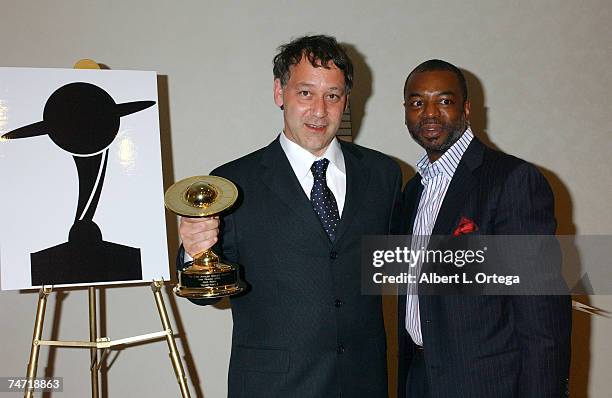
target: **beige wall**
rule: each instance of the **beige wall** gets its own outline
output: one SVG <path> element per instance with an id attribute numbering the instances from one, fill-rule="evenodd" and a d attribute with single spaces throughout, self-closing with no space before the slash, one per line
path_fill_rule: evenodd
<path id="1" fill-rule="evenodd" d="M 0 3 L 0 36 L 2 40 L 0 66 L 69 67 L 78 59 L 90 57 L 115 69 L 157 70 L 159 74 L 166 184 L 186 176 L 205 173 L 220 164 L 254 150 L 272 140 L 281 128 L 281 113 L 272 103 L 271 59 L 277 45 L 295 36 L 311 32 L 331 33 L 350 46 L 357 62 L 356 88 L 353 99 L 357 143 L 384 151 L 405 163 L 408 175 L 420 150 L 410 139 L 403 125 L 401 85 L 409 69 L 424 60 L 438 56 L 466 69 L 474 96 L 473 119 L 476 134 L 500 148 L 542 166 L 554 187 L 558 202 L 561 233 L 610 234 L 612 221 L 609 202 L 612 198 L 612 112 L 609 105 L 612 88 L 612 5 L 608 0 L 566 1 L 369 1 L 220 1 L 100 1 L 68 0 L 50 2 L 5 0 Z M 231 326 L 231 312 L 226 308 L 198 308 L 181 299 L 167 298 L 181 334 L 180 349 L 189 356 L 192 388 L 208 398 L 225 397 Z M 120 352 L 106 377 L 109 396 L 174 396 L 178 394 L 164 342 L 136 346 Z M 575 397 L 604 397 L 611 391 L 612 325 L 608 318 L 576 314 L 572 389 Z M 36 294 L 11 292 L 0 294 L 0 309 L 3 319 L 0 335 L 0 376 L 23 375 L 26 366 L 36 300 Z M 109 337 L 119 338 L 161 329 L 148 286 L 104 289 L 105 316 L 104 327 Z M 54 294 L 48 306 L 46 337 L 53 331 L 59 339 L 83 339 L 87 337 L 86 291 L 71 291 L 60 296 Z M 88 353 L 80 350 L 42 350 L 39 375 L 50 365 L 53 374 L 64 377 L 67 398 L 88 394 Z M 612 312 L 611 296 L 583 297 L 592 304 Z M 175 219 L 168 219 L 171 251 L 176 245 Z"/>

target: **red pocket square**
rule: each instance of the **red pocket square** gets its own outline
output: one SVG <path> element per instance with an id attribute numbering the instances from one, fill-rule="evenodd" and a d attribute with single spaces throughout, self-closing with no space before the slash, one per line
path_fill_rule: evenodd
<path id="1" fill-rule="evenodd" d="M 459 222 L 458 226 L 454 231 L 452 235 L 456 237 L 474 232 L 478 230 L 478 227 L 474 221 L 466 217 L 462 216 Z"/>

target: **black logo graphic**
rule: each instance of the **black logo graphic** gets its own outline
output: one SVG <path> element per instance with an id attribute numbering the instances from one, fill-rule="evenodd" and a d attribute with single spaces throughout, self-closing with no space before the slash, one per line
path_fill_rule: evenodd
<path id="1" fill-rule="evenodd" d="M 101 88 L 90 83 L 76 82 L 62 86 L 51 95 L 45 104 L 42 121 L 25 126 L 4 134 L 2 138 L 17 139 L 44 135 L 48 135 L 57 146 L 72 154 L 76 165 L 79 179 L 79 193 L 77 209 L 73 225 L 70 230 L 67 242 L 31 254 L 31 275 L 32 285 L 48 285 L 133 280 L 142 278 L 142 271 L 140 249 L 104 241 L 100 230 L 93 220 L 102 189 L 108 160 L 109 146 L 117 135 L 120 124 L 120 118 L 145 109 L 154 105 L 155 101 L 141 101 L 117 104 L 109 94 Z"/>

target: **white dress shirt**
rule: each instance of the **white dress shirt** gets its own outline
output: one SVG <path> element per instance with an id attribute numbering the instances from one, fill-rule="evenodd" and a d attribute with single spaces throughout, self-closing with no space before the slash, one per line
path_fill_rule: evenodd
<path id="1" fill-rule="evenodd" d="M 417 163 L 418 172 L 421 176 L 421 182 L 424 187 L 418 206 L 413 229 L 413 237 L 411 244 L 411 251 L 426 249 L 438 215 L 447 191 L 456 169 L 464 153 L 474 136 L 469 126 L 459 139 L 435 162 L 431 163 L 426 153 Z M 423 346 L 418 297 L 416 293 L 417 284 L 409 284 L 406 305 L 405 326 L 413 341 L 419 346 Z M 411 273 L 415 274 L 418 282 L 423 260 L 418 261 L 411 269 Z"/>
<path id="2" fill-rule="evenodd" d="M 330 162 L 326 172 L 326 178 L 327 184 L 334 196 L 338 207 L 339 214 L 341 217 L 345 201 L 346 189 L 346 171 L 343 153 L 337 138 L 334 138 L 324 153 L 319 158 L 286 137 L 284 131 L 279 138 L 280 144 L 295 174 L 307 197 L 310 198 L 311 191 L 314 183 L 314 178 L 310 169 L 314 162 L 323 158 L 327 158 Z"/>

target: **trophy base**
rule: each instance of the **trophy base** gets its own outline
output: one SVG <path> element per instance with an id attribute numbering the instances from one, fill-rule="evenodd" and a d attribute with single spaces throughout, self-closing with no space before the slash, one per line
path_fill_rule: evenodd
<path id="1" fill-rule="evenodd" d="M 243 292 L 245 288 L 242 286 L 237 285 L 233 286 L 209 287 L 210 288 L 187 288 L 176 285 L 173 290 L 176 295 L 184 298 L 199 299 L 222 298 L 220 297 L 232 296 Z"/>
<path id="2" fill-rule="evenodd" d="M 228 264 L 219 263 L 209 268 L 200 268 L 193 265 L 185 269 L 178 272 L 178 283 L 173 290 L 177 296 L 187 298 L 196 299 L 217 298 L 235 295 L 245 291 L 245 284 L 240 280 L 238 267 Z"/>

